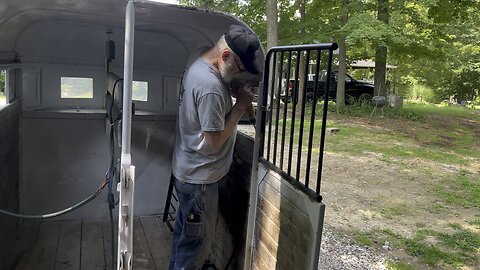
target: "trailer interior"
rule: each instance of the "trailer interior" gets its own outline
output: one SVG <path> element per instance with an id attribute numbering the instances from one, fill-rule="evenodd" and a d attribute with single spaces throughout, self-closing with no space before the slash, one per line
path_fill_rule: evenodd
<path id="1" fill-rule="evenodd" d="M 0 269 L 152 269 L 168 269 L 171 235 L 170 225 L 175 211 L 175 193 L 170 189 L 172 145 L 174 141 L 178 94 L 184 69 L 205 49 L 212 46 L 231 24 L 246 25 L 236 17 L 221 12 L 149 1 L 97 0 L 5 0 L 0 3 L 0 70 L 6 71 L 5 104 L 0 105 L 0 209 L 19 215 L 13 216 L 0 213 Z M 282 81 L 298 75 L 299 57 L 304 53 L 319 66 L 330 71 L 331 55 L 337 44 L 272 49 L 268 55 L 258 54 L 267 62 L 259 90 L 255 138 L 239 133 L 235 147 L 234 162 L 220 193 L 220 215 L 217 224 L 217 240 L 211 253 L 212 263 L 219 269 L 317 269 L 325 205 L 321 202 L 320 185 L 326 106 L 317 109 L 324 116 L 322 132 L 315 135 L 305 127 L 304 148 L 311 148 L 311 138 L 322 144 L 320 154 L 316 153 L 315 181 L 311 180 L 309 186 L 307 173 L 300 173 L 300 167 L 310 166 L 311 159 L 291 159 L 291 151 L 301 151 L 303 145 L 293 147 L 293 125 L 289 136 L 283 113 L 304 109 L 306 104 L 281 104 L 277 96 L 283 86 Z M 130 204 L 132 231 L 131 262 L 120 263 L 118 246 L 124 241 L 119 232 L 122 227 L 122 202 L 117 187 L 119 176 L 121 130 L 127 123 L 125 112 L 131 119 L 129 149 L 135 177 L 134 201 Z M 131 103 L 125 103 L 124 88 L 131 90 Z M 302 122 L 311 120 L 303 110 L 296 120 Z M 60 215 L 49 215 L 72 207 L 76 209 Z M 127 78 L 127 64 L 130 60 L 131 78 Z M 90 196 L 92 200 L 77 205 Z"/>

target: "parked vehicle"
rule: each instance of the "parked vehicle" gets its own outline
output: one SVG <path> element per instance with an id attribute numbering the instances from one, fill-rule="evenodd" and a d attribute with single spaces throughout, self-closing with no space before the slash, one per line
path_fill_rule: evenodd
<path id="1" fill-rule="evenodd" d="M 353 78 L 348 74 L 345 75 L 345 100 L 348 105 L 354 102 L 370 102 L 374 94 L 374 85 L 371 83 L 360 81 Z M 317 98 L 322 100 L 325 94 L 327 78 L 326 71 L 321 71 L 318 82 L 317 91 Z M 329 94 L 329 100 L 336 100 L 338 74 L 337 70 L 330 75 Z M 315 74 L 309 74 L 306 84 L 306 96 L 307 100 L 312 100 L 314 95 L 315 81 Z M 285 94 L 282 98 L 285 102 L 286 100 L 290 101 L 293 97 L 296 102 L 298 99 L 298 92 L 296 92 L 296 81 L 293 79 L 289 81 L 287 88 L 288 90 L 288 98 Z"/>

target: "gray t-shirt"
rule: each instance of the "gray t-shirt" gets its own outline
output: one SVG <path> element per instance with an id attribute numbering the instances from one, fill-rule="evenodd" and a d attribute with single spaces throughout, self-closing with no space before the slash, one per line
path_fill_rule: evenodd
<path id="1" fill-rule="evenodd" d="M 219 72 L 200 57 L 189 67 L 185 74 L 180 91 L 179 110 L 177 121 L 176 135 L 172 166 L 174 176 L 179 180 L 195 184 L 209 184 L 217 181 L 227 174 L 231 165 L 234 145 L 236 138 L 236 130 L 223 146 L 216 150 L 208 149 L 203 131 L 224 131 L 225 119 L 232 107 L 232 99 L 230 95 L 229 88 L 222 80 Z"/>

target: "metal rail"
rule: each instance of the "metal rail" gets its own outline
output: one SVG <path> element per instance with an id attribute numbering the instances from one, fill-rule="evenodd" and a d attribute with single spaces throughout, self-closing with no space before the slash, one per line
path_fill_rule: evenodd
<path id="1" fill-rule="evenodd" d="M 125 28 L 124 77 L 122 128 L 121 178 L 117 188 L 120 193 L 119 200 L 120 204 L 119 211 L 118 234 L 117 269 L 120 270 L 132 269 L 133 257 L 133 221 L 135 174 L 135 166 L 132 166 L 131 159 L 131 131 L 132 109 L 132 91 L 133 69 L 134 47 L 135 15 L 135 7 L 134 0 L 128 0 L 126 7 Z"/>
<path id="2" fill-rule="evenodd" d="M 330 81 L 326 80 L 324 88 L 319 90 L 320 66 L 324 69 L 328 79 L 331 73 L 331 64 L 334 50 L 338 47 L 336 43 L 318 44 L 272 47 L 266 55 L 264 79 L 264 88 L 260 107 L 265 109 L 260 112 L 260 131 L 256 139 L 261 147 L 259 149 L 259 158 L 269 165 L 276 168 L 283 173 L 290 182 L 297 186 L 315 200 L 321 201 L 320 191 L 327 115 Z M 308 71 L 311 63 L 315 64 L 313 93 L 307 93 Z M 317 171 L 312 171 L 312 147 L 318 147 L 319 154 L 315 161 L 318 161 Z M 324 106 L 320 112 L 322 121 L 318 120 L 318 105 Z M 315 126 L 321 124 L 320 134 L 315 132 Z M 316 173 L 316 184 L 311 181 L 312 173 Z M 300 74 L 300 65 L 304 65 L 305 72 Z M 289 79 L 293 68 L 293 82 Z M 313 145 L 315 140 L 319 145 Z M 285 54 L 289 54 L 285 61 Z M 300 77 L 304 83 L 300 84 Z M 316 139 L 320 135 L 320 140 Z"/>

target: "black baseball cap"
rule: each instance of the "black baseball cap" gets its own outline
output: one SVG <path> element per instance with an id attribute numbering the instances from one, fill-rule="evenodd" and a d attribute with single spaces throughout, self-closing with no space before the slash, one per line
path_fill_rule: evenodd
<path id="1" fill-rule="evenodd" d="M 240 59 L 247 71 L 253 74 L 257 74 L 261 72 L 262 69 L 256 55 L 257 51 L 260 47 L 260 43 L 258 38 L 256 34 L 251 30 L 239 25 L 231 25 L 228 32 L 225 35 L 225 39 L 227 44 L 232 50 Z"/>

